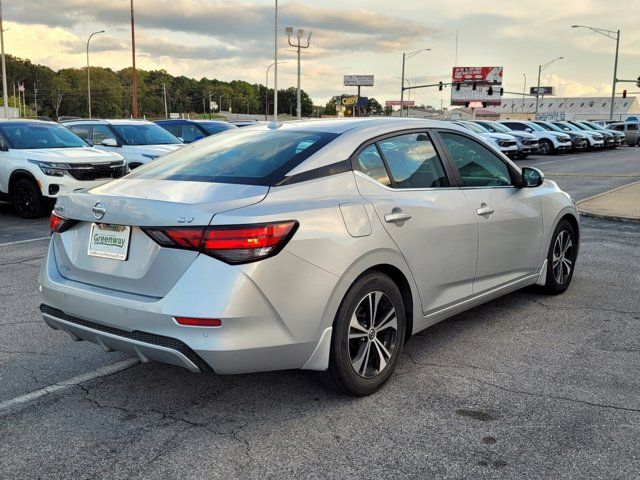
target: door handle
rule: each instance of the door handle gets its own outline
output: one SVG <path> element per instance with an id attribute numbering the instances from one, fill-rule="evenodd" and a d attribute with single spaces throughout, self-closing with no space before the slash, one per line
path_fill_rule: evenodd
<path id="1" fill-rule="evenodd" d="M 476 210 L 477 215 L 482 216 L 489 216 L 496 212 L 495 211 L 495 210 L 487 205 L 486 203 L 482 203 L 480 208 Z"/>
<path id="2" fill-rule="evenodd" d="M 399 223 L 404 222 L 412 218 L 412 216 L 406 213 L 400 212 L 394 212 L 385 215 L 384 218 L 387 223 Z"/>

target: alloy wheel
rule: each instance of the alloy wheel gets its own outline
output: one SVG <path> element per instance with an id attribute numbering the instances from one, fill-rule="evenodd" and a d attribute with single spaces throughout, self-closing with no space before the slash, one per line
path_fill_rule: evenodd
<path id="1" fill-rule="evenodd" d="M 553 249 L 552 264 L 553 274 L 555 279 L 558 284 L 563 284 L 569 277 L 572 271 L 574 258 L 573 251 L 574 250 L 573 241 L 570 234 L 567 230 L 562 230 L 556 238 Z"/>
<path id="2" fill-rule="evenodd" d="M 396 345 L 398 326 L 396 310 L 390 298 L 385 293 L 378 291 L 373 291 L 364 296 L 357 305 L 350 321 L 348 337 L 348 345 L 351 364 L 355 372 L 363 378 L 372 378 L 378 375 L 385 369 L 391 358 Z"/>
<path id="3" fill-rule="evenodd" d="M 17 186 L 15 193 L 15 205 L 19 212 L 23 214 L 32 214 L 36 207 L 36 202 L 34 196 L 33 190 L 26 185 L 22 184 Z"/>

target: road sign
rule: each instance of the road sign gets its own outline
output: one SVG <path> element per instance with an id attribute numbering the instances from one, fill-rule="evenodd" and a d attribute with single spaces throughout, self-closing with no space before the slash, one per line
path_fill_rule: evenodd
<path id="1" fill-rule="evenodd" d="M 216 110 L 218 109 L 218 105 L 217 102 L 213 101 L 210 101 L 209 104 L 209 110 L 211 111 Z"/>
<path id="2" fill-rule="evenodd" d="M 344 75 L 344 86 L 374 86 L 374 75 Z"/>
<path id="3" fill-rule="evenodd" d="M 498 84 L 502 84 L 503 72 L 503 67 L 454 67 L 452 75 L 452 83 L 489 83 L 494 85 Z"/>
<path id="4" fill-rule="evenodd" d="M 475 90 L 471 84 L 460 84 L 458 90 L 458 86 L 451 89 L 451 105 L 466 105 L 471 102 L 482 102 L 487 105 L 501 105 L 501 88 L 495 88 L 491 85 L 476 85 Z"/>
<path id="5" fill-rule="evenodd" d="M 170 118 L 173 119 L 178 119 L 180 118 L 180 114 L 178 113 L 171 112 L 170 114 Z"/>
<path id="6" fill-rule="evenodd" d="M 539 93 L 540 95 L 551 96 L 555 95 L 555 88 L 550 86 L 543 86 L 539 87 Z M 538 90 L 538 87 L 530 87 L 530 93 L 531 95 L 535 95 Z"/>
<path id="7" fill-rule="evenodd" d="M 401 102 L 398 100 L 389 100 L 385 101 L 385 106 L 400 106 Z M 415 101 L 411 100 L 404 100 L 403 102 L 403 106 L 415 106 Z"/>
<path id="8" fill-rule="evenodd" d="M 356 96 L 350 96 L 342 98 L 341 103 L 345 106 L 349 106 L 356 105 L 358 97 Z"/>

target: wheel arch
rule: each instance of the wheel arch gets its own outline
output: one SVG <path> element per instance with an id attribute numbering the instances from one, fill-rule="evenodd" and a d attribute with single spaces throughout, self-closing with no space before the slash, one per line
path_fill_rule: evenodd
<path id="1" fill-rule="evenodd" d="M 8 184 L 8 193 L 11 197 L 13 187 L 18 180 L 25 178 L 31 180 L 37 184 L 39 189 L 40 188 L 39 184 L 37 180 L 33 174 L 27 170 L 18 169 L 11 173 Z"/>

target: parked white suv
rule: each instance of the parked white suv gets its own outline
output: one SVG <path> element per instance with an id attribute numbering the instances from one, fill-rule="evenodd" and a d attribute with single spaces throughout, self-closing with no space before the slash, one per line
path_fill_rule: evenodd
<path id="1" fill-rule="evenodd" d="M 182 141 L 161 127 L 151 122 L 144 120 L 114 120 L 80 119 L 62 123 L 67 128 L 96 147 L 102 150 L 119 153 L 124 157 L 130 169 L 134 169 L 178 148 L 184 145 Z"/>
<path id="2" fill-rule="evenodd" d="M 554 154 L 560 152 L 569 152 L 572 148 L 572 143 L 569 135 L 559 132 L 550 131 L 545 129 L 533 122 L 528 121 L 502 120 L 499 122 L 516 131 L 524 131 L 533 134 L 538 138 L 539 144 L 539 152 L 543 154 Z"/>
<path id="3" fill-rule="evenodd" d="M 504 154 L 511 158 L 515 158 L 518 152 L 517 140 L 513 135 L 502 133 L 497 133 L 489 131 L 487 128 L 476 123 L 468 121 L 454 121 L 453 123 L 466 128 L 483 137 L 493 144 Z"/>
<path id="4" fill-rule="evenodd" d="M 105 152 L 89 146 L 81 139 L 66 129 L 54 123 L 35 120 L 0 120 L 0 198 L 13 202 L 18 214 L 25 218 L 36 218 L 45 214 L 52 206 L 59 195 L 87 188 L 92 188 L 124 175 L 128 171 L 122 156 L 115 153 Z"/>

